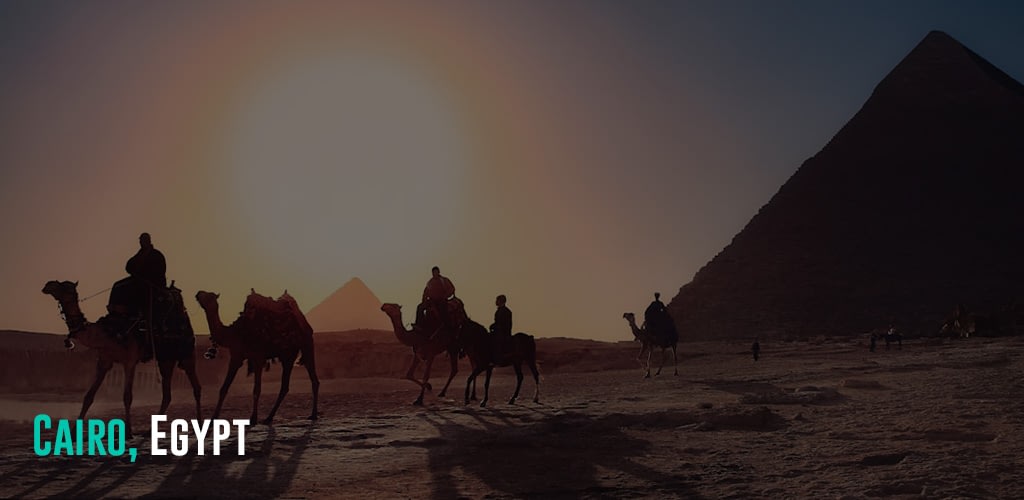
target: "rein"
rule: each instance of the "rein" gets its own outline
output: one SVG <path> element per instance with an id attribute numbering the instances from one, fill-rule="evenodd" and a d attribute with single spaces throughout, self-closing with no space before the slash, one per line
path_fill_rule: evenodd
<path id="1" fill-rule="evenodd" d="M 95 293 L 79 300 L 78 302 L 85 302 L 85 301 L 97 296 L 98 295 L 112 289 L 112 287 L 108 287 L 108 288 Z"/>

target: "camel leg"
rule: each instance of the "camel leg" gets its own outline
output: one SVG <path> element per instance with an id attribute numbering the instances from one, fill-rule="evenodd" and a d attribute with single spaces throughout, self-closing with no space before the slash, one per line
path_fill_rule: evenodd
<path id="1" fill-rule="evenodd" d="M 87 412 L 94 400 L 95 394 L 102 383 L 108 371 L 112 368 L 113 364 L 112 362 L 103 360 L 97 360 L 95 377 L 92 385 L 85 395 L 79 417 L 79 420 L 84 420 Z"/>
<path id="2" fill-rule="evenodd" d="M 473 389 L 473 400 L 476 400 L 475 392 L 475 385 L 476 377 L 484 370 L 477 368 L 473 368 L 467 380 L 465 391 L 465 404 L 468 405 L 470 401 L 470 387 L 472 383 Z"/>
<path id="3" fill-rule="evenodd" d="M 456 375 L 458 371 L 458 357 L 457 353 L 455 354 L 449 353 L 450 363 L 450 375 L 444 387 L 437 396 L 441 397 L 445 397 L 447 389 L 452 381 Z"/>
<path id="4" fill-rule="evenodd" d="M 414 382 L 422 388 L 422 384 L 419 380 L 415 378 L 414 373 L 419 364 L 420 360 L 418 356 L 414 352 L 412 362 L 405 376 L 405 378 Z"/>
<path id="5" fill-rule="evenodd" d="M 125 364 L 124 371 L 125 377 L 123 397 L 124 409 L 125 409 L 126 439 L 130 439 L 133 435 L 132 431 L 130 410 L 133 398 L 133 385 L 136 366 L 135 363 Z"/>
<path id="6" fill-rule="evenodd" d="M 260 359 L 258 360 L 253 360 L 253 363 L 256 368 L 254 375 L 254 382 L 252 400 L 252 410 L 249 421 L 254 425 L 258 420 L 258 405 L 261 392 L 262 380 L 262 375 L 268 360 Z"/>
<path id="7" fill-rule="evenodd" d="M 158 414 L 165 415 L 171 400 L 171 384 L 173 376 L 173 372 L 175 361 L 158 362 L 158 366 L 161 379 L 162 400 Z"/>
<path id="8" fill-rule="evenodd" d="M 418 398 L 414 401 L 414 405 L 420 406 L 423 404 L 423 400 L 426 390 L 430 389 L 431 387 L 428 381 L 430 373 L 431 366 L 434 359 L 432 356 L 430 359 L 426 360 L 424 377 L 421 386 L 421 392 Z"/>
<path id="9" fill-rule="evenodd" d="M 535 381 L 535 396 L 533 400 L 534 403 L 539 403 L 539 375 L 535 360 L 531 359 L 527 362 L 532 374 Z"/>
<path id="10" fill-rule="evenodd" d="M 660 375 L 665 363 L 665 349 L 663 346 L 660 351 L 660 356 L 661 362 L 659 368 L 655 374 L 655 376 L 656 376 Z"/>
<path id="11" fill-rule="evenodd" d="M 201 386 L 197 375 L 194 356 L 191 356 L 183 361 L 182 368 L 191 384 L 196 405 L 196 417 L 198 420 L 202 420 L 201 401 Z"/>
<path id="12" fill-rule="evenodd" d="M 311 415 L 307 418 L 310 420 L 317 420 L 319 416 L 318 405 L 318 393 L 320 384 L 315 367 L 315 356 L 312 347 L 310 347 L 307 352 L 303 352 L 302 357 L 310 379 L 312 388 L 312 410 Z"/>
<path id="13" fill-rule="evenodd" d="M 484 394 L 483 399 L 480 404 L 480 407 L 485 407 L 489 399 L 489 385 L 493 370 L 493 367 L 488 367 L 486 371 L 485 382 Z"/>
<path id="14" fill-rule="evenodd" d="M 295 362 L 295 356 L 284 356 L 280 358 L 282 366 L 282 375 L 279 394 L 277 399 L 266 419 L 264 419 L 263 423 L 269 426 L 272 422 L 275 414 L 286 395 L 289 390 L 291 373 Z"/>
<path id="15" fill-rule="evenodd" d="M 516 373 L 517 381 L 516 387 L 513 395 L 507 404 L 515 404 L 516 401 L 520 392 L 522 382 L 524 377 L 522 371 L 520 363 L 514 363 L 513 367 Z"/>
<path id="16" fill-rule="evenodd" d="M 647 353 L 648 353 L 646 363 L 646 369 L 645 378 L 651 378 L 651 358 L 653 354 L 653 346 L 649 346 Z"/>
<path id="17" fill-rule="evenodd" d="M 674 365 L 674 375 L 678 377 L 677 356 L 677 350 L 676 345 L 673 345 L 672 348 L 673 357 Z"/>
<path id="18" fill-rule="evenodd" d="M 219 417 L 223 402 L 236 375 L 243 363 L 243 359 L 232 356 L 230 359 L 227 373 L 221 387 L 217 404 L 214 411 L 213 418 L 216 419 Z"/>

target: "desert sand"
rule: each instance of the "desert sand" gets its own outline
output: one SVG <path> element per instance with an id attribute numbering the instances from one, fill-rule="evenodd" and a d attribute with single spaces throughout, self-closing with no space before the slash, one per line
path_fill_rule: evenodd
<path id="1" fill-rule="evenodd" d="M 113 457 L 35 457 L 28 418 L 38 409 L 57 417 L 75 416 L 81 394 L 7 394 L 5 399 L 0 468 L 0 497 L 93 497 L 476 498 L 1024 498 L 1024 469 L 1019 461 L 1024 427 L 1024 338 L 973 339 L 921 339 L 904 341 L 903 348 L 870 353 L 864 340 L 836 339 L 782 343 L 762 342 L 762 360 L 753 362 L 746 343 L 681 343 L 678 376 L 672 376 L 671 359 L 661 375 L 644 380 L 635 360 L 637 344 L 541 340 L 538 347 L 542 366 L 540 403 L 532 403 L 533 381 L 525 379 L 521 400 L 507 405 L 514 378 L 511 368 L 496 369 L 489 407 L 462 404 L 466 363 L 446 399 L 430 394 L 422 408 L 410 405 L 419 388 L 396 377 L 338 378 L 323 382 L 320 421 L 306 421 L 310 401 L 308 379 L 296 370 L 291 391 L 271 428 L 260 424 L 248 430 L 246 456 L 153 457 L 149 455 L 148 415 L 158 409 L 155 395 L 139 395 L 134 411 L 140 456 L 136 463 Z M 246 418 L 250 410 L 251 379 L 238 376 L 223 417 Z M 89 416 L 113 418 L 121 416 L 117 391 L 107 391 Z M 176 388 L 170 417 L 192 418 L 188 391 Z M 204 380 L 204 408 L 212 409 L 220 380 Z M 278 385 L 265 384 L 260 413 L 267 413 Z M 440 388 L 446 368 L 435 368 L 432 378 Z"/>

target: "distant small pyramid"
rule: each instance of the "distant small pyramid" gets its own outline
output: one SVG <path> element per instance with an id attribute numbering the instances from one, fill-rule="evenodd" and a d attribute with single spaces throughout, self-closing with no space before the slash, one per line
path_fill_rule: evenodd
<path id="1" fill-rule="evenodd" d="M 380 310 L 382 303 L 378 298 L 366 285 L 362 280 L 357 277 L 350 280 L 321 302 L 307 312 L 305 316 L 315 331 L 341 331 L 359 329 L 376 329 L 385 330 L 391 328 L 387 316 Z"/>

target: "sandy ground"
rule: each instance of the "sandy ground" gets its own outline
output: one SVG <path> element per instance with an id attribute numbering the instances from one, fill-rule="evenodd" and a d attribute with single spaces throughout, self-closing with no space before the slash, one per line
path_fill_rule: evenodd
<path id="1" fill-rule="evenodd" d="M 347 379 L 327 381 L 322 388 L 322 420 L 308 422 L 308 380 L 299 373 L 274 425 L 249 429 L 246 456 L 150 457 L 147 414 L 156 411 L 155 401 L 140 401 L 135 412 L 139 461 L 108 457 L 35 457 L 31 444 L 31 425 L 16 416 L 31 413 L 31 403 L 55 413 L 74 412 L 80 395 L 41 396 L 15 410 L 5 410 L 0 461 L 0 495 L 23 497 L 77 496 L 355 498 L 753 498 L 1024 498 L 1024 465 L 1021 461 L 1024 426 L 1024 339 L 908 340 L 900 350 L 872 352 L 853 342 L 763 344 L 763 359 L 753 363 L 743 344 L 683 344 L 678 377 L 668 367 L 660 376 L 644 380 L 639 370 L 543 373 L 539 405 L 532 402 L 533 382 L 527 377 L 519 403 L 507 405 L 514 378 L 509 367 L 496 371 L 490 406 L 462 405 L 463 376 L 453 384 L 455 399 L 428 396 L 424 408 L 409 405 L 419 391 L 411 382 L 392 379 Z M 249 413 L 249 378 L 229 398 L 225 417 L 245 418 Z M 171 417 L 192 417 L 188 392 L 176 391 Z M 119 403 L 108 398 L 90 416 L 119 417 Z M 205 384 L 204 408 L 213 408 L 216 383 Z M 267 412 L 277 385 L 265 386 L 261 412 Z M 636 351 L 623 349 L 622 356 L 634 356 Z"/>

